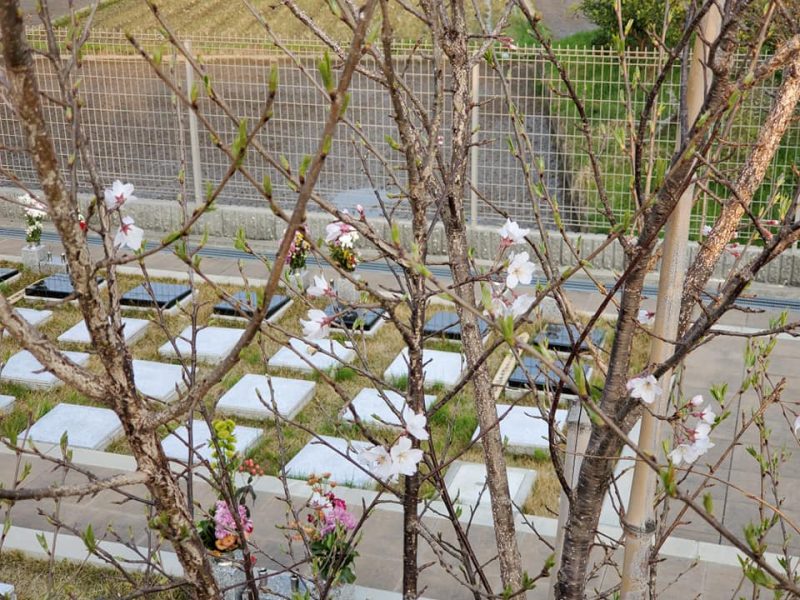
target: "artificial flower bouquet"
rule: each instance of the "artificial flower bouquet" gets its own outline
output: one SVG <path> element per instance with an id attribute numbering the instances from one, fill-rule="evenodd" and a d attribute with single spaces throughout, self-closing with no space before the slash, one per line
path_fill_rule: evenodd
<path id="1" fill-rule="evenodd" d="M 311 249 L 311 245 L 308 239 L 307 231 L 304 226 L 300 226 L 296 231 L 288 252 L 286 259 L 286 265 L 291 273 L 296 273 L 302 271 L 306 268 L 308 255 Z"/>
<path id="2" fill-rule="evenodd" d="M 236 423 L 229 419 L 213 420 L 212 426 L 214 431 L 216 444 L 212 446 L 212 456 L 211 467 L 219 472 L 219 481 L 234 481 L 235 472 L 246 473 L 248 477 L 245 484 L 234 489 L 231 498 L 232 502 L 228 502 L 222 495 L 207 512 L 207 516 L 197 523 L 198 532 L 202 541 L 212 555 L 218 557 L 226 553 L 242 548 L 252 534 L 254 527 L 249 508 L 245 505 L 248 497 L 255 499 L 252 483 L 255 477 L 264 474 L 263 468 L 250 459 L 242 460 L 236 450 L 236 438 L 233 432 Z M 241 525 L 242 536 L 236 522 L 236 514 Z"/>
<path id="3" fill-rule="evenodd" d="M 361 238 L 356 230 L 351 226 L 343 222 L 334 222 L 326 226 L 326 240 L 330 253 L 331 259 L 342 269 L 347 272 L 353 272 L 360 262 L 361 258 L 358 252 L 355 248 L 355 243 Z"/>
<path id="4" fill-rule="evenodd" d="M 42 227 L 42 222 L 47 214 L 45 205 L 40 202 L 29 195 L 26 194 L 19 197 L 19 201 L 25 206 L 24 212 L 26 221 L 26 242 L 32 246 L 37 246 L 41 243 Z"/>
<path id="5" fill-rule="evenodd" d="M 335 483 L 329 480 L 330 474 L 323 474 L 322 478 L 313 476 L 307 481 L 313 492 L 307 504 L 310 511 L 307 516 L 307 523 L 303 525 L 303 530 L 308 540 L 311 552 L 312 568 L 315 575 L 332 586 L 353 583 L 356 578 L 353 568 L 353 563 L 358 554 L 355 548 L 359 540 L 352 535 L 358 524 L 357 518 L 347 510 L 346 502 L 334 494 Z"/>

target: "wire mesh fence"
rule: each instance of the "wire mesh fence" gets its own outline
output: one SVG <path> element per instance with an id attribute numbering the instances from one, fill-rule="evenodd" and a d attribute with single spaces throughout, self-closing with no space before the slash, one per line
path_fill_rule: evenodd
<path id="1" fill-rule="evenodd" d="M 292 59 L 264 38 L 192 40 L 192 51 L 200 57 L 211 85 L 228 109 L 222 110 L 207 98 L 205 82 L 196 74 L 201 116 L 199 142 L 192 147 L 188 112 L 121 33 L 94 31 L 84 54 L 79 77 L 86 131 L 100 175 L 106 183 L 118 178 L 135 183 L 139 196 L 170 201 L 183 192 L 192 195 L 194 172 L 199 170 L 203 188 L 221 183 L 231 163 L 217 142 L 232 143 L 237 129 L 231 117 L 246 118 L 251 127 L 263 117 L 272 66 L 278 67 L 280 85 L 271 116 L 255 138 L 260 146 L 296 172 L 304 157 L 317 149 L 328 104 L 315 67 L 324 48 L 314 42 L 292 43 Z M 483 63 L 473 74 L 478 107 L 470 177 L 478 222 L 500 219 L 500 211 L 528 224 L 537 212 L 554 221 L 554 204 L 565 226 L 574 230 L 601 232 L 608 228 L 586 152 L 587 144 L 579 114 L 556 70 L 536 49 L 503 49 L 495 54 L 503 78 Z M 592 142 L 611 209 L 618 218 L 634 209 L 624 89 L 635 111 L 640 110 L 661 60 L 655 52 L 633 52 L 628 55 L 628 71 L 622 71 L 617 54 L 600 48 L 557 49 L 558 56 L 580 98 L 592 131 Z M 406 200 L 401 196 L 405 178 L 400 154 L 391 146 L 398 137 L 388 94 L 369 73 L 356 73 L 350 89 L 349 127 L 341 126 L 316 190 L 340 206 L 351 208 L 360 203 L 374 212 L 379 197 L 402 217 Z M 748 94 L 726 134 L 727 145 L 718 162 L 718 177 L 734 177 L 767 112 L 780 79 L 778 75 Z M 237 172 L 229 179 L 218 200 L 224 203 L 252 205 L 264 204 L 255 183 L 270 175 L 276 200 L 288 206 L 296 195 L 257 150 L 250 149 L 244 165 L 252 180 Z M 656 180 L 674 149 L 677 132 L 680 78 L 678 65 L 668 74 L 660 94 L 658 117 L 652 128 L 652 171 Z M 0 105 L 0 162 L 5 180 L 10 172 L 31 185 L 36 180 L 12 111 L 6 104 Z M 430 57 L 417 47 L 398 45 L 399 69 L 422 105 L 433 110 L 435 81 Z M 796 125 L 786 137 L 757 198 L 762 204 L 779 191 L 782 179 L 789 179 L 800 143 L 800 129 Z M 161 68 L 178 89 L 187 90 L 187 67 L 158 34 L 136 34 L 139 44 L 162 53 Z M 533 150 L 532 167 L 542 169 L 541 188 L 529 186 L 515 152 L 517 144 L 510 115 L 510 104 L 520 116 Z M 70 159 L 73 133 L 60 106 L 47 101 L 46 116 L 66 168 Z M 717 209 L 713 185 L 696 202 L 694 228 L 712 223 Z M 47 59 L 37 57 L 40 86 L 49 97 L 58 97 L 58 81 Z M 81 158 L 76 161 L 77 180 L 90 191 Z M 33 30 L 28 34 L 34 46 L 44 45 L 43 31 Z M 449 123 L 443 123 L 441 145 L 447 155 Z"/>

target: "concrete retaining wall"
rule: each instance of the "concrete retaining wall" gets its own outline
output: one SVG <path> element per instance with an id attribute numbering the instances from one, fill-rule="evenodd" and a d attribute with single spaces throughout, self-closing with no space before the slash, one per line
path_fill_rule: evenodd
<path id="1" fill-rule="evenodd" d="M 203 217 L 193 233 L 201 234 L 205 229 L 212 238 L 233 240 L 239 229 L 244 229 L 248 239 L 267 242 L 279 240 L 285 228 L 284 223 L 266 208 L 223 205 Z M 126 213 L 133 215 L 138 225 L 145 229 L 150 239 L 156 239 L 162 235 L 175 230 L 181 222 L 180 206 L 174 202 L 141 199 L 126 207 Z M 800 250 L 793 249 L 786 252 L 761 272 L 757 280 L 764 283 L 800 286 Z M 476 226 L 469 229 L 469 241 L 479 259 L 491 260 L 496 254 L 500 237 L 496 226 Z M 624 256 L 620 245 L 614 242 L 604 249 L 591 263 L 596 269 L 623 270 Z M 607 240 L 603 234 L 569 234 L 573 244 L 580 248 L 581 259 L 587 257 Z M 562 267 L 575 265 L 576 259 L 558 233 L 548 236 L 553 258 Z M 11 227 L 24 227 L 20 207 L 6 202 L 0 202 L 0 216 L 5 225 Z M 332 220 L 327 214 L 311 213 L 307 219 L 313 238 L 324 237 L 325 226 Z M 440 225 L 433 230 L 430 242 L 430 252 L 434 255 L 446 255 L 446 240 L 443 229 Z M 733 256 L 725 254 L 714 275 L 722 278 L 736 261 Z M 397 221 L 405 245 L 410 248 L 412 240 L 410 222 Z M 1 195 L 14 196 L 19 192 L 9 189 L 0 189 Z M 381 232 L 387 240 L 391 235 L 389 225 L 384 225 Z M 697 243 L 691 242 L 689 252 L 692 259 L 697 251 Z M 87 196 L 79 199 L 84 207 L 88 201 Z M 748 254 L 756 254 L 758 249 L 751 249 Z"/>

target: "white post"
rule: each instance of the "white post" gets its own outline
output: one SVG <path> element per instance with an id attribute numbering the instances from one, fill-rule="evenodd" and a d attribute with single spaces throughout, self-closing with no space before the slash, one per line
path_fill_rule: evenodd
<path id="1" fill-rule="evenodd" d="M 470 151 L 471 163 L 470 172 L 471 170 L 470 205 L 470 224 L 476 227 L 478 219 L 478 196 L 477 191 L 479 163 L 479 152 L 477 144 L 477 133 L 479 125 L 479 110 L 478 106 L 480 93 L 480 64 L 479 62 L 474 65 L 472 71 L 472 97 L 473 105 L 471 117 L 471 126 L 472 130 L 471 139 L 472 145 Z"/>
<path id="2" fill-rule="evenodd" d="M 563 465 L 564 476 L 573 491 L 577 485 L 578 477 L 591 432 L 591 423 L 588 414 L 579 401 L 574 401 L 568 413 L 566 427 L 566 445 Z M 548 600 L 555 600 L 556 575 L 560 564 L 563 547 L 565 528 L 570 506 L 569 499 L 563 489 L 560 495 L 558 515 L 558 521 L 554 553 L 554 568 L 552 572 Z"/>
<path id="3" fill-rule="evenodd" d="M 194 192 L 194 200 L 197 205 L 201 204 L 204 200 L 203 196 L 202 173 L 200 154 L 199 137 L 197 116 L 194 111 L 189 109 L 190 159 L 192 170 L 192 176 Z M 188 60 L 185 61 L 186 75 L 186 90 L 187 94 L 191 94 L 194 81 L 194 73 L 191 65 Z M 185 45 L 187 52 L 191 54 L 192 50 L 192 45 L 191 40 L 186 40 Z"/>

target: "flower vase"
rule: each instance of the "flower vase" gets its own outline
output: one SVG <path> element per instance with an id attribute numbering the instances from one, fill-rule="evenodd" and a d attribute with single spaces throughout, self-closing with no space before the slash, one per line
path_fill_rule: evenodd
<path id="1" fill-rule="evenodd" d="M 47 247 L 39 243 L 30 243 L 21 250 L 21 261 L 26 268 L 39 271 L 41 265 L 46 262 L 48 252 Z"/>
<path id="2" fill-rule="evenodd" d="M 336 281 L 335 286 L 336 294 L 339 301 L 348 304 L 356 304 L 360 299 L 360 292 L 353 281 L 344 277 L 341 277 Z M 361 277 L 353 275 L 352 278 L 357 280 Z"/>
<path id="3" fill-rule="evenodd" d="M 311 276 L 310 271 L 306 268 L 298 270 L 287 270 L 286 275 L 286 279 L 290 287 L 300 292 L 302 292 L 309 288 L 311 284 Z"/>

